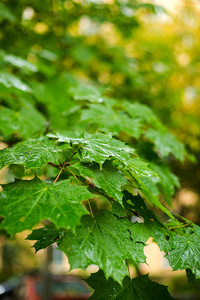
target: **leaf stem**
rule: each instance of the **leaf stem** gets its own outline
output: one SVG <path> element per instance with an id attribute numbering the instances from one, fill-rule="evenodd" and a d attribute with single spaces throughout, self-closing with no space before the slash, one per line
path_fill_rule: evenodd
<path id="1" fill-rule="evenodd" d="M 94 216 L 91 205 L 89 199 L 87 201 L 89 206 L 92 217 L 94 218 Z"/>
<path id="2" fill-rule="evenodd" d="M 61 173 L 65 167 L 64 165 L 60 170 L 59 173 L 53 183 L 53 184 L 56 183 L 59 178 L 61 174 Z"/>
<path id="3" fill-rule="evenodd" d="M 78 182 L 81 186 L 81 183 L 75 174 L 66 166 L 64 166 L 74 177 Z"/>
<path id="4" fill-rule="evenodd" d="M 48 165 L 50 165 L 58 169 L 61 169 L 63 165 L 64 164 L 57 165 L 51 162 L 48 162 Z M 69 163 L 65 163 L 69 166 L 72 164 Z"/>
<path id="5" fill-rule="evenodd" d="M 93 190 L 99 194 L 107 198 L 111 203 L 115 202 L 114 198 L 109 196 L 105 193 L 104 193 L 97 188 L 97 187 L 92 184 L 87 185 Z"/>
<path id="6" fill-rule="evenodd" d="M 182 225 L 178 225 L 173 227 L 169 227 L 170 230 L 178 228 L 187 227 L 191 225 L 192 224 L 184 224 Z"/>
<path id="7" fill-rule="evenodd" d="M 71 155 L 67 160 L 67 162 L 71 160 L 71 159 L 78 151 L 78 149 L 79 151 L 82 146 L 82 143 Z"/>

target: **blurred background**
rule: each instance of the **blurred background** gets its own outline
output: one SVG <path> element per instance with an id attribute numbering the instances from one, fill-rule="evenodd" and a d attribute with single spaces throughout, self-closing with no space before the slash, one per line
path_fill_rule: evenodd
<path id="1" fill-rule="evenodd" d="M 196 163 L 187 161 L 182 164 L 173 159 L 168 161 L 174 173 L 180 178 L 181 188 L 177 190 L 173 198 L 173 211 L 200 225 L 200 123 L 200 38 L 200 1 L 194 0 L 149 1 L 107 0 L 45 0 L 41 1 L 15 0 L 1 0 L 0 5 L 0 61 L 0 66 L 4 66 L 15 75 L 20 74 L 21 78 L 31 86 L 39 104 L 38 109 L 47 115 L 51 112 L 53 129 L 63 129 L 68 125 L 66 118 L 71 108 L 69 100 L 69 107 L 65 109 L 63 104 L 67 96 L 65 90 L 64 82 L 74 83 L 74 78 L 87 82 L 92 82 L 105 89 L 110 97 L 137 102 L 150 106 L 172 133 L 185 144 L 188 150 L 196 159 Z M 29 232 L 18 233 L 12 241 L 7 241 L 6 234 L 2 234 L 0 241 L 0 294 L 7 288 L 2 284 L 11 276 L 8 286 L 17 286 L 22 277 L 25 283 L 25 293 L 34 288 L 35 282 L 39 285 L 41 276 L 48 282 L 48 268 L 54 274 L 55 289 L 59 290 L 62 283 L 67 287 L 69 296 L 57 299 L 87 299 L 91 292 L 85 283 L 73 277 L 74 272 L 81 278 L 87 277 L 89 273 L 97 270 L 97 266 L 92 266 L 85 273 L 79 270 L 72 272 L 68 278 L 63 277 L 70 269 L 66 258 L 54 246 L 35 255 L 30 242 L 24 240 Z M 178 299 L 200 299 L 197 288 L 188 286 L 184 271 L 172 272 L 167 261 L 154 243 L 149 239 L 150 246 L 145 249 L 149 266 L 141 265 L 139 272 L 143 274 L 149 273 L 151 278 L 170 286 L 170 292 Z M 20 67 L 20 61 L 13 59 L 12 55 L 23 57 L 38 68 L 39 74 L 30 74 L 24 65 Z M 1 139 L 0 146 L 2 150 L 18 138 L 12 134 L 12 138 Z M 8 181 L 8 172 L 6 166 L 0 173 L 0 185 Z M 1 103 L 4 103 L 4 92 L 1 91 Z M 48 102 L 48 113 L 44 106 L 44 101 Z M 32 129 L 32 123 L 28 122 L 28 130 Z M 27 133 L 22 130 L 25 138 Z M 3 77 L 0 73 L 0 83 Z M 34 299 L 41 299 L 36 295 Z"/>

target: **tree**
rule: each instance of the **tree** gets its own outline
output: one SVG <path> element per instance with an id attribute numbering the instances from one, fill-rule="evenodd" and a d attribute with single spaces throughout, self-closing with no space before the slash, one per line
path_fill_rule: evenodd
<path id="1" fill-rule="evenodd" d="M 100 269 L 98 273 L 92 275 L 87 281 L 95 291 L 91 299 L 172 299 L 165 287 L 150 281 L 147 275 L 130 280 L 128 270 L 129 263 L 136 266 L 146 260 L 142 249 L 150 236 L 165 254 L 173 270 L 186 269 L 189 280 L 198 280 L 200 276 L 199 242 L 200 230 L 198 226 L 180 216 L 175 215 L 169 210 L 172 203 L 171 198 L 179 184 L 178 178 L 170 170 L 167 160 L 177 160 L 192 159 L 183 145 L 165 127 L 150 107 L 133 100 L 127 92 L 127 100 L 120 98 L 123 73 L 133 84 L 138 84 L 136 76 L 131 76 L 133 59 L 127 56 L 123 47 L 108 47 L 112 41 L 107 39 L 106 32 L 113 32 L 121 42 L 133 35 L 134 28 L 139 25 L 135 12 L 141 8 L 150 13 L 162 8 L 147 4 L 116 2 L 109 4 L 102 2 L 55 1 L 31 2 L 22 0 L 15 6 L 13 1 L 1 2 L 1 60 L 0 87 L 1 105 L 0 114 L 2 139 L 9 147 L 0 151 L 0 168 L 9 166 L 8 178 L 0 195 L 1 214 L 3 218 L 0 226 L 11 236 L 26 229 L 34 230 L 27 238 L 36 241 L 34 246 L 37 252 L 56 242 L 59 249 L 67 255 L 71 268 L 86 268 L 91 264 L 97 264 Z M 46 219 L 52 223 L 39 229 L 33 229 L 36 224 Z M 111 79 L 116 90 L 112 92 L 110 81 L 106 82 L 106 76 Z M 132 216 L 137 216 L 142 222 L 132 222 Z M 119 90 L 119 95 L 111 98 Z"/>

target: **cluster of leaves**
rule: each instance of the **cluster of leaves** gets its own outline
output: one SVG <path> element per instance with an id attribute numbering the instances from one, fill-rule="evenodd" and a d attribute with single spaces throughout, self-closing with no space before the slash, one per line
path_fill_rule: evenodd
<path id="1" fill-rule="evenodd" d="M 70 44 L 69 53 L 77 51 L 78 39 L 66 34 L 59 37 L 58 23 L 65 32 L 73 25 L 77 16 L 90 15 L 96 22 L 105 23 L 105 17 L 122 30 L 124 35 L 128 34 L 127 26 L 131 30 L 133 23 L 137 24 L 135 17 L 124 17 L 127 9 L 132 12 L 142 6 L 125 7 L 123 1 L 112 5 L 100 4 L 78 4 L 72 1 L 66 1 L 76 8 L 76 13 L 62 6 L 62 1 L 53 1 L 52 6 L 34 6 L 36 16 L 29 22 L 21 18 L 24 1 L 21 3 L 13 15 L 9 9 L 8 3 L 1 4 L 4 9 L 0 20 L 6 33 L 11 31 L 11 23 L 21 20 L 18 25 L 21 39 L 14 36 L 22 50 L 23 59 L 16 50 L 14 54 L 5 36 L 1 39 L 6 41 L 0 55 L 0 64 L 3 71 L 0 72 L 0 130 L 1 140 L 10 146 L 0 152 L 0 168 L 9 168 L 8 183 L 2 186 L 3 190 L 0 194 L 0 213 L 4 219 L 1 223 L 1 228 L 7 231 L 11 236 L 26 229 L 31 229 L 40 222 L 47 219 L 53 224 L 32 231 L 28 239 L 37 241 L 34 246 L 37 251 L 57 242 L 58 248 L 67 255 L 71 269 L 80 268 L 84 269 L 95 263 L 102 270 L 90 277 L 87 281 L 95 291 L 91 299 L 102 299 L 102 292 L 105 299 L 166 299 L 172 299 L 166 288 L 150 281 L 147 276 L 129 280 L 127 265 L 130 261 L 136 266 L 146 261 L 143 248 L 151 236 L 165 254 L 174 270 L 187 268 L 196 279 L 200 278 L 199 240 L 200 234 L 199 227 L 184 219 L 177 219 L 169 210 L 172 195 L 179 186 L 178 178 L 171 172 L 166 162 L 170 159 L 183 161 L 188 154 L 185 148 L 167 129 L 160 121 L 151 108 L 141 103 L 109 97 L 109 90 L 90 81 L 85 82 L 78 80 L 62 66 L 66 58 L 58 51 L 53 54 L 54 40 L 61 50 L 63 43 Z M 55 26 L 51 28 L 46 36 L 49 49 L 45 50 L 45 42 L 33 30 L 38 23 L 39 11 L 48 25 L 52 16 L 55 16 Z M 160 211 L 159 215 L 165 214 L 170 218 L 167 223 L 162 222 L 157 214 L 153 213 L 153 207 Z M 141 222 L 133 222 L 133 216 L 140 218 Z M 36 47 L 36 41 L 44 47 Z M 22 39 L 28 34 L 29 39 Z M 147 297 L 147 290 L 152 292 Z M 31 58 L 36 61 L 30 64 Z M 123 31 L 122 21 L 126 29 Z M 148 9 L 154 7 L 146 5 Z"/>

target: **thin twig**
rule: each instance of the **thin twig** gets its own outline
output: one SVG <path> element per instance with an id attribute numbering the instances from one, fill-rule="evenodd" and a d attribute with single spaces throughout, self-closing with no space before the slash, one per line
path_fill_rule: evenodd
<path id="1" fill-rule="evenodd" d="M 48 162 L 48 164 L 58 169 L 60 169 L 64 166 L 62 165 L 67 166 L 65 165 L 69 166 L 71 165 L 71 164 L 67 162 L 64 164 L 57 165 L 51 162 Z"/>
<path id="2" fill-rule="evenodd" d="M 81 183 L 78 179 L 76 175 L 68 168 L 67 167 L 66 165 L 65 167 L 74 177 L 78 182 L 81 186 Z"/>
<path id="3" fill-rule="evenodd" d="M 64 165 L 60 170 L 59 173 L 53 183 L 53 184 L 56 183 L 59 178 L 61 173 L 65 167 Z"/>
<path id="4" fill-rule="evenodd" d="M 50 165 L 58 169 L 61 169 L 63 167 L 61 165 L 57 165 L 51 162 L 48 162 L 48 165 Z"/>
<path id="5" fill-rule="evenodd" d="M 100 191 L 99 191 L 97 187 L 92 184 L 88 184 L 88 186 L 99 194 L 107 198 L 111 203 L 115 201 L 113 197 L 111 197 Z"/>
<path id="6" fill-rule="evenodd" d="M 169 227 L 170 230 L 178 228 L 187 227 L 191 225 L 189 224 L 184 224 L 182 225 L 178 225 L 173 227 Z"/>

